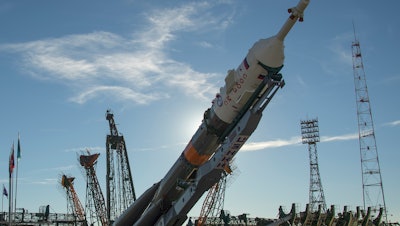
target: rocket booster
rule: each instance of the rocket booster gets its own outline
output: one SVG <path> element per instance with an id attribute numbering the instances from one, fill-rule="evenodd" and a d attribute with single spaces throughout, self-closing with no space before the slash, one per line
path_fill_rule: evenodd
<path id="1" fill-rule="evenodd" d="M 304 9 L 308 6 L 309 0 L 300 0 L 297 6 L 289 9 L 290 16 L 277 34 L 269 38 L 259 40 L 250 48 L 248 53 L 236 70 L 229 70 L 225 78 L 225 86 L 221 87 L 218 93 L 212 102 L 212 107 L 205 111 L 203 121 L 185 148 L 180 156 L 165 176 L 150 192 L 146 192 L 146 198 L 136 200 L 115 222 L 114 225 L 129 225 L 142 226 L 153 225 L 157 222 L 158 218 L 170 208 L 174 201 L 178 199 L 182 192 L 179 183 L 192 181 L 196 176 L 196 172 L 199 167 L 208 161 L 224 140 L 227 135 L 241 116 L 252 107 L 253 103 L 251 98 L 266 76 L 273 77 L 279 77 L 278 73 L 283 66 L 284 58 L 284 39 L 297 20 L 302 21 Z M 149 194 L 154 195 L 150 202 L 141 204 L 140 200 L 148 200 Z M 264 86 L 264 90 L 268 88 Z"/>

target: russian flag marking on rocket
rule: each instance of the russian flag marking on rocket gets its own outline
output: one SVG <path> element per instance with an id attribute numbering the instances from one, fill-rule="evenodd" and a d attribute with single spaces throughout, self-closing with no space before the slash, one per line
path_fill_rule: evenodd
<path id="1" fill-rule="evenodd" d="M 244 57 L 243 64 L 246 69 L 246 71 L 249 67 L 249 65 L 246 58 L 245 59 Z"/>
<path id="2" fill-rule="evenodd" d="M 258 77 L 258 79 L 264 79 L 265 77 L 265 75 L 260 74 Z"/>

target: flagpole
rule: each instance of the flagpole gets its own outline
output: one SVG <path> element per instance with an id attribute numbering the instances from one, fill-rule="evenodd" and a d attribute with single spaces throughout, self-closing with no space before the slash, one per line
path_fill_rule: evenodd
<path id="1" fill-rule="evenodd" d="M 14 166 L 14 143 L 13 141 L 11 152 L 9 166 L 9 200 L 9 226 L 13 225 L 12 224 L 12 196 L 13 192 L 12 187 L 13 182 L 12 181 L 12 174 Z"/>
<path id="2" fill-rule="evenodd" d="M 18 131 L 18 138 L 17 151 L 17 155 L 16 172 L 15 189 L 15 194 L 14 198 L 15 196 L 14 207 L 14 213 L 16 213 L 17 201 L 17 195 L 18 179 L 18 169 L 19 161 L 21 157 L 21 153 L 20 140 L 20 135 Z"/>
<path id="3" fill-rule="evenodd" d="M 16 213 L 17 197 L 17 193 L 18 177 L 18 165 L 19 159 L 17 159 L 16 166 L 16 173 L 15 186 L 14 201 L 14 205 L 13 203 L 14 209 L 14 213 Z"/>
<path id="4" fill-rule="evenodd" d="M 9 192 L 10 190 L 9 195 L 9 216 L 8 214 L 9 220 L 8 218 L 9 222 L 9 225 L 11 226 L 12 224 L 12 172 L 10 172 L 9 175 Z"/>

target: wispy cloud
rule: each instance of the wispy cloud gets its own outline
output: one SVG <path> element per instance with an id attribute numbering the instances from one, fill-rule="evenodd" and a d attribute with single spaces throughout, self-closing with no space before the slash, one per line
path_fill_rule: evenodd
<path id="1" fill-rule="evenodd" d="M 27 183 L 32 184 L 47 185 L 54 185 L 58 183 L 58 179 L 52 178 L 47 178 L 43 179 L 38 179 Z"/>
<path id="2" fill-rule="evenodd" d="M 352 34 L 350 33 L 345 33 L 343 34 L 335 36 L 331 41 L 330 48 L 330 49 L 336 56 L 338 61 L 349 66 L 353 65 L 352 64 L 352 57 L 351 52 L 348 47 L 348 43 L 352 43 L 350 41 L 354 39 Z"/>
<path id="3" fill-rule="evenodd" d="M 81 147 L 66 149 L 65 152 L 73 152 L 77 153 L 89 151 L 92 152 L 105 152 L 105 147 L 93 146 L 95 147 Z"/>
<path id="4" fill-rule="evenodd" d="M 268 149 L 278 148 L 283 147 L 287 147 L 301 145 L 302 141 L 300 136 L 295 136 L 288 139 L 278 139 L 270 141 L 252 142 L 245 143 L 243 147 L 241 148 L 241 152 L 258 151 L 262 151 Z M 357 133 L 353 133 L 351 134 L 347 134 L 335 136 L 324 136 L 320 138 L 320 142 L 329 142 L 342 141 L 358 139 L 358 135 Z M 144 148 L 137 149 L 137 151 L 151 151 L 165 149 L 170 149 L 169 146 L 164 146 L 160 147 Z M 186 145 L 182 143 L 178 146 Z"/>
<path id="5" fill-rule="evenodd" d="M 167 98 L 171 95 L 167 92 L 171 88 L 192 96 L 205 99 L 214 94 L 217 89 L 210 80 L 217 74 L 198 72 L 185 62 L 174 61 L 168 53 L 168 46 L 180 32 L 216 29 L 224 29 L 231 23 L 232 17 L 224 17 L 220 15 L 210 15 L 212 4 L 204 3 L 189 3 L 176 8 L 156 10 L 146 16 L 146 26 L 128 38 L 112 33 L 104 31 L 99 31 L 86 34 L 77 34 L 22 43 L 0 45 L 0 49 L 19 53 L 23 60 L 22 68 L 32 74 L 34 78 L 62 83 L 71 88 L 75 93 L 69 100 L 76 103 L 81 104 L 96 98 L 104 98 L 111 93 L 113 100 L 127 101 L 139 104 L 144 104 Z"/>
<path id="6" fill-rule="evenodd" d="M 323 69 L 326 74 L 330 74 L 336 76 L 341 75 L 342 73 L 338 73 L 338 70 L 343 70 L 343 74 L 347 70 L 352 67 L 352 56 L 351 49 L 349 49 L 349 44 L 353 39 L 352 33 L 344 33 L 336 36 L 329 40 L 328 39 L 327 47 L 331 54 L 327 57 L 322 60 L 319 59 L 321 68 Z M 342 67 L 338 67 L 339 64 Z"/>
<path id="7" fill-rule="evenodd" d="M 301 138 L 300 136 L 296 136 L 286 140 L 284 139 L 279 139 L 271 141 L 255 142 L 250 143 L 246 143 L 242 148 L 241 151 L 256 151 L 274 148 L 292 146 L 299 145 L 302 143 Z M 341 141 L 358 139 L 358 135 L 359 134 L 356 133 L 352 134 L 347 134 L 336 136 L 324 136 L 320 138 L 320 142 L 330 142 Z"/>
<path id="8" fill-rule="evenodd" d="M 257 142 L 247 143 L 242 147 L 241 151 L 256 151 L 265 149 L 281 147 L 286 146 L 291 146 L 301 144 L 301 137 L 295 136 L 297 137 L 293 137 L 287 140 L 280 139 L 271 141 Z"/>
<path id="9" fill-rule="evenodd" d="M 358 133 L 353 133 L 351 134 L 347 134 L 336 136 L 322 136 L 320 140 L 322 141 L 320 142 L 327 142 L 340 141 L 351 140 L 358 139 L 359 137 Z"/>
<path id="10" fill-rule="evenodd" d="M 400 126 L 400 120 L 396 120 L 396 121 L 389 122 L 384 124 L 386 126 L 392 126 L 390 127 Z"/>
<path id="11" fill-rule="evenodd" d="M 34 172 L 50 172 L 65 171 L 69 171 L 74 169 L 78 166 L 76 165 L 65 165 L 67 166 L 62 166 L 50 168 L 41 168 L 43 169 L 34 170 Z"/>
<path id="12" fill-rule="evenodd" d="M 103 95 L 113 99 L 117 99 L 118 98 L 122 101 L 131 101 L 135 102 L 139 104 L 144 104 L 160 99 L 167 98 L 168 96 L 167 94 L 159 93 L 153 93 L 145 94 L 126 87 L 116 86 L 95 86 L 91 88 L 88 88 L 83 92 L 76 96 L 70 98 L 70 101 L 78 103 L 83 104 L 88 101 L 99 96 Z"/>

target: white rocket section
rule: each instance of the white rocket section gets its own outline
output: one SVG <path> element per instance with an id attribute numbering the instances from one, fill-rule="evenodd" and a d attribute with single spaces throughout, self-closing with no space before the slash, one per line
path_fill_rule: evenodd
<path id="1" fill-rule="evenodd" d="M 283 42 L 275 37 L 264 39 L 262 39 L 255 43 L 248 53 L 246 57 L 236 70 L 229 70 L 225 80 L 225 86 L 220 88 L 220 93 L 217 95 L 212 107 L 218 117 L 223 121 L 227 123 L 231 123 L 233 119 L 237 116 L 239 112 L 247 102 L 267 74 L 268 76 L 268 71 L 259 64 L 260 63 L 271 68 L 279 68 L 283 65 L 284 57 L 284 47 Z"/>
<path id="2" fill-rule="evenodd" d="M 212 108 L 221 120 L 229 124 L 237 115 L 249 99 L 262 80 L 265 75 L 269 73 L 260 63 L 272 69 L 277 69 L 283 66 L 284 58 L 284 39 L 297 20 L 303 21 L 303 13 L 309 2 L 309 0 L 300 0 L 296 7 L 291 8 L 288 10 L 291 15 L 287 20 L 280 30 L 277 35 L 271 37 L 266 39 L 262 39 L 255 43 L 248 53 L 246 57 L 236 70 L 229 70 L 225 80 L 225 86 L 220 88 L 220 93 L 217 94 L 213 102 Z"/>

